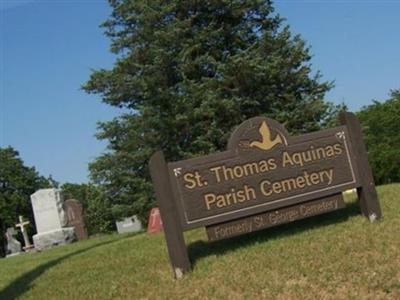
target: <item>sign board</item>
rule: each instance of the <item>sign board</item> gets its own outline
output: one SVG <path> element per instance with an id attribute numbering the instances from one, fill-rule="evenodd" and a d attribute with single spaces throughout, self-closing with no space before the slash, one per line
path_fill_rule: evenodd
<path id="1" fill-rule="evenodd" d="M 265 212 L 236 220 L 230 221 L 207 227 L 207 234 L 210 241 L 224 239 L 259 230 L 287 223 L 313 216 L 333 211 L 345 207 L 345 203 L 341 194 L 337 194 L 332 196 L 328 196 L 317 200 L 309 201 L 304 203 Z"/>
<path id="2" fill-rule="evenodd" d="M 162 152 L 157 152 L 150 161 L 150 169 L 164 224 L 165 233 L 171 260 L 174 267 L 176 277 L 190 269 L 190 265 L 182 232 L 197 227 L 206 226 L 209 239 L 214 240 L 230 237 L 332 211 L 344 207 L 341 191 L 357 187 L 361 203 L 362 212 L 372 220 L 380 218 L 381 213 L 358 122 L 352 113 L 343 113 L 341 117 L 341 126 L 299 136 L 290 136 L 282 125 L 271 119 L 263 117 L 256 117 L 243 122 L 233 133 L 228 143 L 227 151 L 166 164 Z"/>

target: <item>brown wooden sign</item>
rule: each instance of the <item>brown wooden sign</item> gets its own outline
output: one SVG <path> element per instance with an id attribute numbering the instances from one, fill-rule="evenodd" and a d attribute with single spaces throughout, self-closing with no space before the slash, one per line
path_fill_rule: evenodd
<path id="1" fill-rule="evenodd" d="M 372 221 L 381 217 L 381 213 L 358 121 L 352 113 L 342 113 L 341 118 L 342 126 L 299 136 L 290 136 L 282 125 L 271 119 L 260 117 L 253 118 L 244 122 L 234 131 L 229 142 L 227 151 L 207 156 L 169 163 L 165 162 L 162 152 L 155 153 L 150 161 L 150 170 L 158 199 L 171 261 L 177 277 L 189 270 L 190 266 L 182 231 L 206 225 L 209 239 L 214 240 L 226 238 L 332 211 L 345 206 L 340 192 L 352 188 L 357 188 L 361 203 L 362 212 Z"/>
<path id="2" fill-rule="evenodd" d="M 316 200 L 309 201 L 304 203 L 265 212 L 236 220 L 230 221 L 207 227 L 207 234 L 210 241 L 224 239 L 259 230 L 287 223 L 336 210 L 345 207 L 342 194 L 341 193 L 331 196 L 329 196 Z"/>

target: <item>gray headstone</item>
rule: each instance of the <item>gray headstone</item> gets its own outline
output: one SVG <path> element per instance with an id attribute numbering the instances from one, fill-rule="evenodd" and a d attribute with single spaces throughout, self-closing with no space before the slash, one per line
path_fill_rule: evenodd
<path id="1" fill-rule="evenodd" d="M 37 250 L 40 250 L 54 246 L 69 243 L 76 239 L 74 229 L 73 227 L 66 227 L 67 223 L 67 218 L 63 208 L 63 199 L 59 189 L 41 189 L 31 195 L 31 201 L 35 219 L 37 234 L 33 236 L 34 245 Z"/>
<path id="2" fill-rule="evenodd" d="M 13 237 L 17 234 L 17 232 L 14 228 L 10 227 L 12 228 L 7 228 L 6 236 L 7 244 L 7 250 L 6 248 L 7 253 L 7 257 L 9 256 L 13 256 L 21 253 L 21 243 Z"/>
<path id="3" fill-rule="evenodd" d="M 141 223 L 136 216 L 131 216 L 133 217 L 126 218 L 121 221 L 118 221 L 116 222 L 118 233 L 138 232 L 138 231 L 142 230 L 142 225 Z"/>

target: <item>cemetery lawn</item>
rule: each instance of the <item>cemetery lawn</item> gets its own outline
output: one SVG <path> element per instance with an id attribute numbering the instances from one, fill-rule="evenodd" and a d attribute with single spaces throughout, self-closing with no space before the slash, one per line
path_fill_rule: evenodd
<path id="1" fill-rule="evenodd" d="M 211 243 L 207 242 L 204 229 L 189 231 L 185 235 L 193 268 L 193 272 L 178 281 L 173 279 L 163 235 L 131 234 L 102 236 L 39 253 L 32 253 L 0 260 L 0 299 L 175 299 L 341 299 L 400 299 L 400 183 L 377 187 L 384 217 L 381 222 L 372 224 L 361 215 L 354 196 L 346 197 L 346 208 L 338 211 L 240 237 Z"/>

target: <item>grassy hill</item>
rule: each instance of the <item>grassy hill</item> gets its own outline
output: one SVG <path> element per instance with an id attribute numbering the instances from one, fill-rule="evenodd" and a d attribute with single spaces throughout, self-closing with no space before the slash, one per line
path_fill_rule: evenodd
<path id="1" fill-rule="evenodd" d="M 359 214 L 359 208 L 354 197 L 348 197 L 346 209 L 225 241 L 208 243 L 203 229 L 188 232 L 185 236 L 194 270 L 183 279 L 177 281 L 173 279 L 163 235 L 149 235 L 145 234 L 104 236 L 38 253 L 33 253 L 0 260 L 0 299 L 96 299 L 136 299 L 145 298 L 180 299 L 184 298 L 199 299 L 217 298 L 222 299 L 253 299 L 400 299 L 400 183 L 378 187 L 384 218 L 382 222 L 372 224 Z"/>

